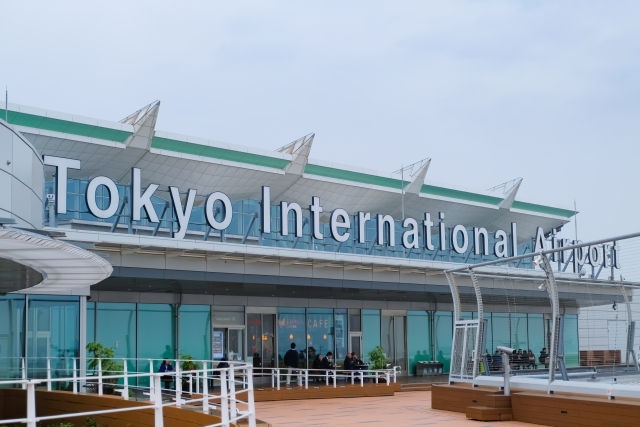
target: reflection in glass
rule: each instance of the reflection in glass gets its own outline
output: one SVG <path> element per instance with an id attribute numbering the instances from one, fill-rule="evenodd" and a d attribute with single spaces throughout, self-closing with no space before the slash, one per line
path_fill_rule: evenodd
<path id="1" fill-rule="evenodd" d="M 295 343 L 299 356 L 299 366 L 305 366 L 306 357 L 305 352 L 306 335 L 305 326 L 305 310 L 302 308 L 279 308 L 278 313 L 278 363 L 279 367 L 284 367 L 284 355 L 290 348 L 291 343 Z"/>
<path id="2" fill-rule="evenodd" d="M 23 321 L 24 317 L 25 299 L 24 295 L 9 295 L 0 296 L 0 380 L 21 378 L 21 357 L 23 357 L 24 342 Z"/>
<path id="3" fill-rule="evenodd" d="M 308 362 L 307 368 L 311 368 L 314 360 L 318 354 L 325 356 L 328 351 L 333 353 L 334 347 L 334 342 L 333 309 L 313 308 L 307 308 L 307 345 L 305 355 Z M 335 355 L 334 357 L 335 362 L 340 362 Z"/>
<path id="4" fill-rule="evenodd" d="M 138 358 L 142 359 L 138 361 L 138 371 L 143 372 L 150 372 L 150 363 L 147 359 L 175 359 L 174 339 L 173 307 L 169 304 L 138 304 L 138 312 L 139 316 L 138 325 Z M 157 372 L 161 364 L 161 360 L 153 360 L 153 372 Z M 142 376 L 139 381 L 139 385 L 148 385 L 149 379 Z"/>
<path id="5" fill-rule="evenodd" d="M 416 374 L 415 367 L 417 362 L 424 362 L 432 360 L 430 344 L 430 325 L 428 311 L 407 311 L 407 350 L 409 357 L 409 365 L 408 370 L 411 375 Z"/>
<path id="6" fill-rule="evenodd" d="M 376 310 L 362 309 L 362 334 L 363 352 L 362 356 L 364 361 L 369 361 L 369 357 L 368 355 L 375 347 L 380 345 L 381 331 L 380 325 L 381 321 L 380 316 L 380 310 Z"/>
<path id="7" fill-rule="evenodd" d="M 211 345 L 210 341 L 211 333 L 211 309 L 209 305 L 183 305 L 180 307 L 179 346 L 181 356 L 188 355 L 196 359 L 204 359 L 209 360 L 211 353 Z"/>

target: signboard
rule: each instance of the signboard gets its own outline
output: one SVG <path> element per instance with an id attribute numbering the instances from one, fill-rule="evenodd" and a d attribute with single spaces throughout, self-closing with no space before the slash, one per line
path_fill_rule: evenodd
<path id="1" fill-rule="evenodd" d="M 213 351 L 213 356 L 214 360 L 218 360 L 224 357 L 224 331 L 213 331 L 213 337 L 212 341 Z"/>

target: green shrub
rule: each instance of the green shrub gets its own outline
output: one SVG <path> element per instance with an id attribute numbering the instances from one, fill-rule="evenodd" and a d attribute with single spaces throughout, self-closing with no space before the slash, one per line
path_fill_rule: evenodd
<path id="1" fill-rule="evenodd" d="M 387 362 L 384 352 L 383 348 L 380 346 L 376 346 L 372 351 L 368 353 L 369 360 L 373 365 L 373 369 L 382 369 L 386 368 Z"/>

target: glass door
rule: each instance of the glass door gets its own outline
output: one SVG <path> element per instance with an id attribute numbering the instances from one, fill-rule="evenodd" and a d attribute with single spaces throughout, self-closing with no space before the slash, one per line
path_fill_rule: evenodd
<path id="1" fill-rule="evenodd" d="M 248 358 L 253 364 L 255 373 L 258 374 L 264 373 L 261 368 L 275 368 L 275 314 L 247 313 L 248 342 Z"/>
<path id="2" fill-rule="evenodd" d="M 244 353 L 243 349 L 244 335 L 244 328 L 240 327 L 214 327 L 213 330 L 212 350 L 213 360 L 244 361 Z"/>
<path id="3" fill-rule="evenodd" d="M 351 332 L 349 335 L 349 353 L 355 352 L 359 359 L 366 360 L 362 352 L 362 332 Z"/>

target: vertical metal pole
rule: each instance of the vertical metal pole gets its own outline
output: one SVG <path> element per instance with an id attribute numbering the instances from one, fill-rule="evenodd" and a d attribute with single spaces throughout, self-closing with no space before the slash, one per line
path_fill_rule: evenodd
<path id="1" fill-rule="evenodd" d="M 229 390 L 230 408 L 230 412 L 232 418 L 236 416 L 236 401 L 235 378 L 235 368 L 233 365 L 229 372 Z"/>
<path id="2" fill-rule="evenodd" d="M 163 409 L 161 389 L 161 375 L 152 375 L 151 381 L 154 386 L 154 394 L 153 392 L 154 400 L 154 427 L 163 427 Z"/>
<path id="3" fill-rule="evenodd" d="M 150 398 L 151 402 L 154 402 L 155 397 L 155 388 L 156 388 L 154 379 L 153 370 L 153 364 L 152 360 L 149 360 L 150 366 L 149 386 L 150 388 Z M 160 385 L 160 389 L 161 391 L 161 387 Z"/>
<path id="4" fill-rule="evenodd" d="M 123 382 L 124 383 L 123 392 L 122 397 L 123 395 L 124 400 L 129 400 L 128 378 L 128 371 L 127 362 L 125 358 L 124 363 L 124 367 L 123 371 L 124 375 Z"/>
<path id="5" fill-rule="evenodd" d="M 203 413 L 208 414 L 209 414 L 209 408 L 208 385 L 207 362 L 203 362 L 203 405 Z"/>
<path id="6" fill-rule="evenodd" d="M 26 367 L 26 361 L 24 356 L 22 359 L 22 380 L 25 381 L 27 380 Z M 27 387 L 25 383 L 22 384 L 22 389 L 26 389 Z"/>
<path id="7" fill-rule="evenodd" d="M 46 359 L 46 366 L 47 386 L 47 391 L 51 391 L 52 390 L 51 383 L 51 368 L 50 359 L 48 356 Z"/>
<path id="8" fill-rule="evenodd" d="M 248 395 L 247 399 L 249 415 L 249 427 L 256 427 L 256 415 L 254 398 L 253 375 L 252 371 L 253 367 L 249 365 L 246 367 L 247 373 L 247 389 Z"/>
<path id="9" fill-rule="evenodd" d="M 510 396 L 510 373 L 509 356 L 506 352 L 502 352 L 502 360 L 504 375 L 504 395 L 506 396 Z"/>
<path id="10" fill-rule="evenodd" d="M 309 371 L 307 370 L 305 370 L 305 389 L 308 389 L 308 381 Z"/>
<path id="11" fill-rule="evenodd" d="M 223 426 L 228 427 L 230 426 L 229 421 L 229 410 L 227 390 L 227 380 L 226 382 L 227 372 L 224 370 L 220 370 L 221 399 L 221 414 L 222 422 Z"/>
<path id="12" fill-rule="evenodd" d="M 27 384 L 27 427 L 36 427 L 36 415 L 35 394 L 35 384 L 30 381 Z"/>
<path id="13" fill-rule="evenodd" d="M 176 361 L 175 372 L 175 377 L 176 405 L 179 409 L 181 406 L 181 401 L 182 387 L 181 374 L 180 367 L 178 361 Z"/>
<path id="14" fill-rule="evenodd" d="M 86 356 L 87 336 L 87 296 L 80 296 L 79 313 L 79 362 L 79 376 L 82 378 L 86 378 L 86 372 L 87 360 Z M 80 385 L 80 390 L 85 383 L 86 380 L 81 380 Z M 97 311 L 97 306 L 94 312 Z M 94 338 L 95 340 L 95 333 Z"/>
<path id="15" fill-rule="evenodd" d="M 72 366 L 73 386 L 73 390 L 72 388 L 73 394 L 77 394 L 78 390 L 77 381 L 76 362 L 76 358 L 73 358 L 72 361 Z"/>
<path id="16" fill-rule="evenodd" d="M 102 375 L 102 362 L 101 364 L 102 359 L 98 359 L 98 393 L 99 395 L 103 395 Z"/>

